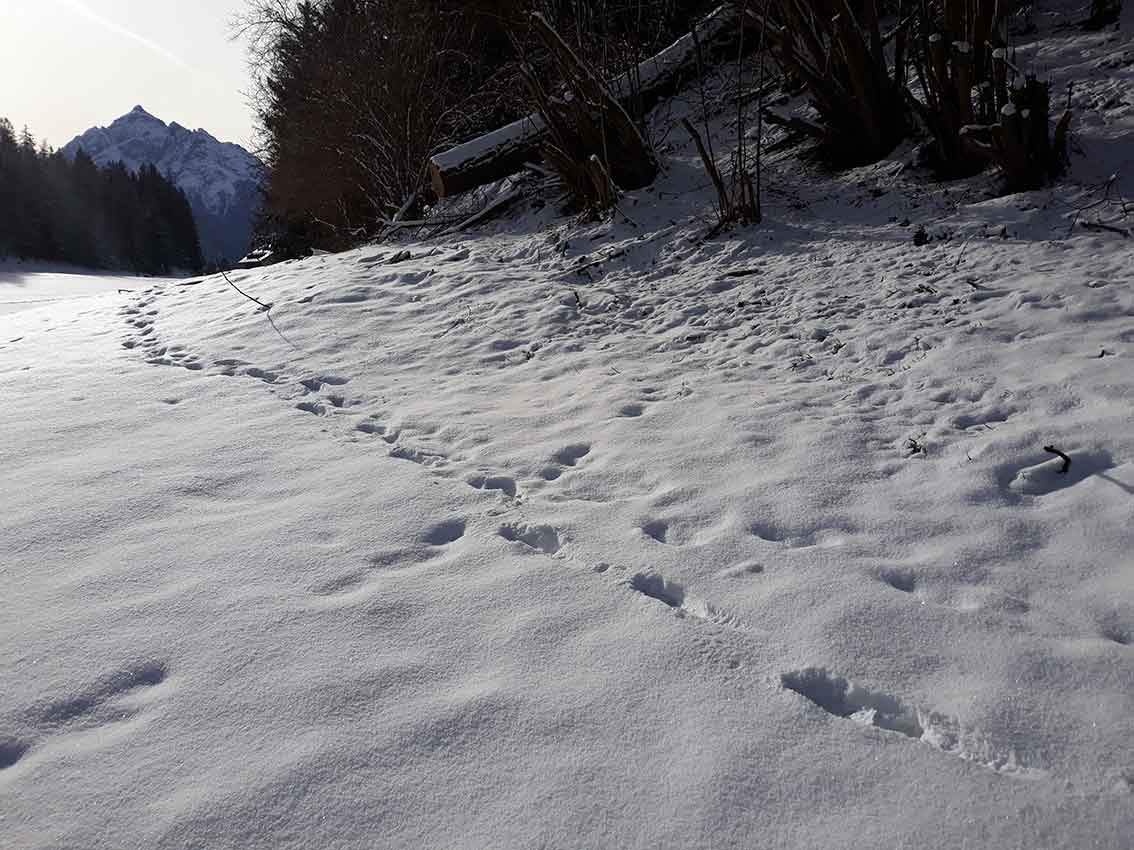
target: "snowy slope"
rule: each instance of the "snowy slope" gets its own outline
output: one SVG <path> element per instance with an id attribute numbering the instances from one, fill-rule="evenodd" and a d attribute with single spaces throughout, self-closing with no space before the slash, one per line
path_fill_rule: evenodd
<path id="1" fill-rule="evenodd" d="M 131 112 L 117 119 L 108 127 L 91 128 L 65 146 L 61 152 L 70 157 L 81 148 L 101 166 L 120 160 L 133 170 L 151 162 L 187 194 L 195 213 L 206 258 L 226 257 L 235 261 L 247 251 L 252 218 L 259 201 L 258 189 L 262 179 L 263 167 L 259 161 L 239 145 L 220 142 L 203 129 L 191 131 L 175 123 L 166 124 L 137 105 Z"/>
<path id="2" fill-rule="evenodd" d="M 133 277 L 95 272 L 66 264 L 0 259 L 0 314 L 12 313 L 44 306 L 49 303 L 94 297 L 108 292 L 150 285 L 149 281 Z"/>
<path id="3" fill-rule="evenodd" d="M 537 209 L 461 237 L 374 247 L 232 275 L 233 283 L 274 306 L 265 315 L 215 276 L 0 316 L 4 613 L 0 629 L 0 830 L 13 847 L 282 848 L 1129 848 L 1134 826 L 1134 286 L 1129 239 L 1076 222 L 1130 223 L 1113 200 L 1134 190 L 1123 164 L 1133 120 L 1119 107 L 1083 121 L 1073 177 L 1054 189 L 990 200 L 987 177 L 936 187 L 912 171 L 908 148 L 876 166 L 833 177 L 784 154 L 770 162 L 767 223 L 707 241 L 709 197 L 695 152 L 674 135 L 664 179 L 620 204 L 633 219 L 583 225 Z M 1122 46 L 1069 31 L 1045 45 L 1088 58 Z M 1129 84 L 1129 70 L 1085 76 L 1079 96 L 1092 101 Z M 922 247 L 911 238 L 919 224 L 934 238 Z"/>

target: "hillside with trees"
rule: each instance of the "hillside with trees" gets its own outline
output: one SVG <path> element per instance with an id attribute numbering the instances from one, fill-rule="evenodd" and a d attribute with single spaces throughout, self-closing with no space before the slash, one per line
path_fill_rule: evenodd
<path id="1" fill-rule="evenodd" d="M 132 271 L 143 274 L 163 275 L 179 270 L 197 271 L 204 266 L 196 225 L 186 196 L 152 165 L 142 166 L 135 174 L 119 162 L 100 168 L 81 150 L 71 161 L 36 140 L 26 127 L 18 136 L 9 120 L 0 117 L 0 256 L 64 262 L 86 267 Z"/>
<path id="2" fill-rule="evenodd" d="M 533 26 L 531 13 L 537 11 L 565 34 L 585 62 L 607 75 L 632 67 L 689 30 L 690 25 L 715 4 L 701 0 L 650 0 L 622 5 L 565 0 L 427 0 L 321 0 L 317 2 L 253 0 L 236 28 L 250 43 L 255 108 L 269 172 L 261 233 L 275 241 L 338 250 L 375 235 L 394 214 L 415 217 L 432 198 L 428 161 L 434 153 L 529 114 L 534 99 L 528 85 L 529 69 L 553 84 L 562 76 Z"/>
<path id="3" fill-rule="evenodd" d="M 642 0 L 622 5 L 572 0 L 428 0 L 252 0 L 236 31 L 250 40 L 254 98 L 269 174 L 261 236 L 292 255 L 312 246 L 336 251 L 381 235 L 397 222 L 422 219 L 437 200 L 516 173 L 533 161 L 558 180 L 579 210 L 609 209 L 619 191 L 648 185 L 664 164 L 646 130 L 646 114 L 664 97 L 700 79 L 700 115 L 680 135 L 731 109 L 735 136 L 720 157 L 710 144 L 703 158 L 707 175 L 718 189 L 721 224 L 760 221 L 760 161 L 770 128 L 787 128 L 791 147 L 812 150 L 826 165 L 842 170 L 878 162 L 907 140 L 921 145 L 920 165 L 931 180 L 966 178 L 995 168 L 999 191 L 1035 190 L 1064 172 L 1072 130 L 1071 92 L 1052 90 L 1045 68 L 1016 59 L 1015 44 L 1034 26 L 1032 4 L 994 0 L 772 0 L 716 3 L 691 0 Z M 1076 26 L 1091 32 L 1113 24 L 1122 6 L 1117 0 L 1095 0 Z M 732 81 L 731 104 L 704 100 L 705 80 L 725 67 Z"/>

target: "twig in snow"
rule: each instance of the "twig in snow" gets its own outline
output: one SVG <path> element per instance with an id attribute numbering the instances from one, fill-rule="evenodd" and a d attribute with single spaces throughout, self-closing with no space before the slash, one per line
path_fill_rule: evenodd
<path id="1" fill-rule="evenodd" d="M 1109 205 L 1118 205 L 1122 211 L 1120 218 L 1125 218 L 1130 211 L 1131 205 L 1121 195 L 1116 198 L 1111 198 L 1111 193 L 1119 176 L 1117 172 L 1109 177 L 1102 186 L 1103 197 L 1082 207 L 1077 208 L 1068 228 L 1068 237 L 1074 232 L 1074 228 L 1083 213 L 1100 206 Z"/>
<path id="2" fill-rule="evenodd" d="M 1063 465 L 1059 471 L 1059 474 L 1066 474 L 1070 468 L 1072 461 L 1071 457 L 1053 446 L 1049 445 L 1044 447 L 1044 451 L 1056 455 L 1062 459 Z"/>
<path id="3" fill-rule="evenodd" d="M 441 236 L 447 236 L 462 231 L 479 223 L 487 220 L 502 212 L 523 196 L 521 190 L 512 190 L 488 204 L 485 208 L 460 222 L 456 225 L 442 231 Z"/>
<path id="4" fill-rule="evenodd" d="M 301 347 L 285 336 L 276 324 L 270 314 L 270 313 L 265 312 L 265 317 L 267 318 L 273 329 L 281 339 L 294 348 L 301 351 L 303 350 Z"/>
<path id="5" fill-rule="evenodd" d="M 676 225 L 670 225 L 648 236 L 642 235 L 635 241 L 623 245 L 608 252 L 602 256 L 566 270 L 566 274 L 580 274 L 595 266 L 600 265 L 609 260 L 623 256 L 631 249 L 640 247 L 653 242 L 669 234 L 676 229 Z"/>
<path id="6" fill-rule="evenodd" d="M 967 238 L 965 240 L 959 252 L 953 268 L 955 272 L 960 266 L 968 246 L 973 239 L 978 235 L 974 233 Z M 982 227 L 981 235 L 984 235 L 984 231 Z"/>
<path id="7" fill-rule="evenodd" d="M 400 208 L 395 213 L 392 218 L 392 223 L 400 223 L 404 217 L 418 200 L 418 192 L 411 193 Z"/>
<path id="8" fill-rule="evenodd" d="M 270 304 L 266 304 L 251 296 L 239 289 L 231 280 L 222 269 L 220 273 L 231 287 L 244 297 L 260 306 L 265 313 L 270 310 L 271 306 Z"/>

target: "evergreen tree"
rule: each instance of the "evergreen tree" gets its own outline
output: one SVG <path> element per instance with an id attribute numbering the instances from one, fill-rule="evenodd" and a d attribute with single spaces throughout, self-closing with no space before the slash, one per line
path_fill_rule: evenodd
<path id="1" fill-rule="evenodd" d="M 82 149 L 71 161 L 51 149 L 46 141 L 38 142 L 26 127 L 17 135 L 10 121 L 0 117 L 0 256 L 57 260 L 85 266 L 130 270 L 150 274 L 168 274 L 178 271 L 199 271 L 204 265 L 194 216 L 184 193 L 152 165 L 144 165 L 136 175 L 119 162 L 100 169 Z"/>

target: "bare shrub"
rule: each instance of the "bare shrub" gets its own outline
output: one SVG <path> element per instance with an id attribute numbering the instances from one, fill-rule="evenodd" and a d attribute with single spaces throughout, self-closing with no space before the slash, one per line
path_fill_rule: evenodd
<path id="1" fill-rule="evenodd" d="M 539 111 L 550 132 L 551 141 L 544 145 L 544 156 L 560 176 L 578 207 L 594 212 L 609 208 L 615 204 L 618 189 L 640 188 L 652 182 L 658 171 L 657 160 L 640 129 L 598 75 L 585 64 L 544 17 L 532 15 L 532 27 L 551 56 L 564 87 L 558 92 L 549 91 L 534 71 L 528 71 L 526 79 Z"/>
<path id="2" fill-rule="evenodd" d="M 1071 115 L 1070 108 L 1064 111 L 1053 132 L 1050 126 L 1050 86 L 1028 75 L 1020 85 L 1012 87 L 1009 101 L 1000 109 L 997 123 L 987 125 L 970 125 L 962 130 L 961 139 L 973 154 L 998 165 L 1004 173 L 1006 191 L 1013 192 L 1037 189 L 1051 178 L 1063 172 L 1068 162 L 1067 146 Z"/>
<path id="3" fill-rule="evenodd" d="M 817 131 L 830 158 L 838 164 L 851 165 L 873 162 L 890 152 L 909 130 L 908 109 L 904 96 L 906 29 L 901 26 L 896 33 L 893 63 L 888 60 L 881 26 L 878 0 L 773 0 L 770 33 L 779 60 L 786 72 L 807 87 L 821 122 Z"/>
<path id="4" fill-rule="evenodd" d="M 1049 125 L 1050 97 L 1048 86 L 1020 73 L 1010 59 L 1007 43 L 1007 18 L 1020 4 L 1003 0 L 940 0 L 922 7 L 919 36 L 912 58 L 924 100 L 910 99 L 911 104 L 933 139 L 931 162 L 940 176 L 948 179 L 975 174 L 992 162 L 1001 167 L 1007 191 L 1032 190 L 1062 171 L 1066 163 L 1066 139 L 1071 113 L 1063 114 L 1052 137 Z"/>

